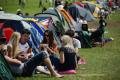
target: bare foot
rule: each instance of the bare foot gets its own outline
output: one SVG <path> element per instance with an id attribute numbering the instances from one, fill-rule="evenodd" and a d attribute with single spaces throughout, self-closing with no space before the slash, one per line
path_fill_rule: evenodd
<path id="1" fill-rule="evenodd" d="M 51 77 L 54 77 L 61 78 L 65 76 L 59 74 L 56 72 L 52 74 L 51 73 Z"/>

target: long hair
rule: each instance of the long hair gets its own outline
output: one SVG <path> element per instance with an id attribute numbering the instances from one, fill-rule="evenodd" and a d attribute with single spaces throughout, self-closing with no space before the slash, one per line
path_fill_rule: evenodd
<path id="1" fill-rule="evenodd" d="M 49 30 L 47 30 L 45 31 L 43 37 L 44 35 L 42 43 L 48 43 L 48 42 L 45 36 L 46 33 L 49 33 Z"/>
<path id="2" fill-rule="evenodd" d="M 10 44 L 8 48 L 12 47 L 11 48 L 11 54 L 8 54 L 12 57 L 15 57 L 17 53 L 19 46 L 18 48 L 19 41 L 21 36 L 19 32 L 13 32 L 13 33 L 8 44 Z"/>
<path id="3" fill-rule="evenodd" d="M 62 46 L 65 47 L 69 47 L 73 49 L 74 49 L 73 42 L 72 38 L 71 37 L 67 35 L 63 35 L 61 38 L 62 42 Z"/>
<path id="4" fill-rule="evenodd" d="M 53 47 L 54 43 L 54 36 L 52 31 L 46 30 L 44 33 L 44 37 L 42 43 L 43 43 L 47 44 L 46 43 L 50 46 L 48 47 Z M 48 36 L 49 40 L 47 40 L 45 36 L 46 36 L 46 33 L 48 33 Z"/>

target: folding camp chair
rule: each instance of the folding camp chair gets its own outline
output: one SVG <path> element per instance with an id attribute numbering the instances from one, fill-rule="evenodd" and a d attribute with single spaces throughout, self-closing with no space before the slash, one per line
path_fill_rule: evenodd
<path id="1" fill-rule="evenodd" d="M 92 43 L 90 37 L 86 31 L 83 31 L 82 34 L 83 42 L 84 48 L 92 48 Z"/>

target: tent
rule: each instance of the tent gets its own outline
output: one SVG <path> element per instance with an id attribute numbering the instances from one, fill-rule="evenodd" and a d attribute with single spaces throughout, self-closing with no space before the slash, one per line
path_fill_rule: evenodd
<path id="1" fill-rule="evenodd" d="M 45 30 L 49 30 L 53 31 L 54 37 L 58 45 L 58 47 L 61 47 L 61 41 L 60 43 L 59 32 L 60 34 L 59 30 L 61 30 L 57 28 L 59 27 L 55 25 L 53 20 L 52 19 L 49 15 L 47 16 L 46 16 L 43 14 L 39 14 L 38 16 L 32 17 L 38 20 L 38 24 L 41 24 L 41 22 L 46 24 L 47 24 L 47 26 L 49 27 L 47 28 L 43 31 L 44 33 Z M 46 22 L 46 19 L 49 19 L 49 22 L 47 23 Z M 37 30 L 39 30 L 38 28 Z M 44 25 L 43 24 L 43 26 L 44 26 Z M 44 21 L 45 21 L 45 22 L 44 22 Z"/>
<path id="2" fill-rule="evenodd" d="M 6 14 L 2 15 L 4 14 L 0 15 L 0 23 L 4 24 L 2 25 L 2 29 L 9 28 L 10 28 L 14 31 L 20 32 L 20 34 L 22 30 L 25 29 L 29 29 L 31 33 L 30 41 L 32 42 L 32 45 L 34 45 L 34 49 L 38 48 L 36 47 L 39 46 L 41 41 L 42 41 L 40 33 L 33 27 L 31 25 L 24 21 L 22 17 L 18 16 L 19 15 L 4 13 Z"/>
<path id="3" fill-rule="evenodd" d="M 101 8 L 103 7 L 99 4 L 94 3 L 94 4 L 90 2 L 86 1 L 84 1 L 85 7 L 86 9 L 90 11 L 93 15 L 95 17 L 99 17 L 99 13 L 100 9 Z"/>
<path id="4" fill-rule="evenodd" d="M 23 18 L 17 15 L 8 13 L 2 13 L 4 14 L 0 14 L 0 19 L 4 19 L 13 20 L 23 20 Z"/>
<path id="5" fill-rule="evenodd" d="M 58 6 L 56 9 L 58 10 L 65 19 L 69 25 L 70 27 L 70 29 L 75 30 L 76 24 L 76 23 L 70 14 L 62 7 Z"/>
<path id="6" fill-rule="evenodd" d="M 2 53 L 0 51 L 0 80 L 15 80 L 12 74 L 12 71 L 11 71 L 9 66 L 4 57 Z"/>
<path id="7" fill-rule="evenodd" d="M 60 21 L 65 31 L 68 31 L 66 30 L 71 29 L 71 27 L 68 22 L 67 22 L 65 18 L 60 12 L 57 8 L 50 8 L 48 9 L 44 12 L 44 13 L 56 15 Z"/>
<path id="8" fill-rule="evenodd" d="M 52 18 L 48 16 L 49 17 L 45 16 L 46 17 L 41 16 L 43 17 L 33 17 L 36 18 L 39 22 L 39 24 L 42 24 L 45 28 L 47 26 L 46 30 L 50 30 L 53 31 L 53 34 L 59 48 L 60 47 L 61 47 L 60 37 L 59 34 L 59 30 L 58 32 L 59 28 L 58 30 L 56 25 L 55 27 L 55 25 Z"/>
<path id="9" fill-rule="evenodd" d="M 47 13 L 39 13 L 34 15 L 36 16 L 34 17 L 49 17 L 50 19 L 50 16 L 53 21 L 56 31 L 61 32 L 61 34 L 64 34 L 66 32 L 64 31 L 68 29 L 69 28 L 63 27 L 64 26 L 60 19 L 58 18 L 59 17 L 53 14 Z"/>
<path id="10" fill-rule="evenodd" d="M 80 7 L 84 7 L 84 4 L 79 1 L 78 2 L 74 2 L 71 4 L 76 4 L 80 6 Z"/>
<path id="11" fill-rule="evenodd" d="M 75 4 L 71 4 L 73 5 L 68 6 L 68 10 L 71 15 L 76 22 L 78 17 L 79 18 L 81 16 L 83 16 L 85 20 L 90 21 L 94 20 L 94 18 L 92 14 L 87 10 Z"/>
<path id="12" fill-rule="evenodd" d="M 25 17 L 24 20 L 29 24 L 38 30 L 38 31 L 41 35 L 42 37 L 43 35 L 45 30 L 44 26 L 39 23 L 40 21 L 39 22 L 37 18 L 36 20 L 33 16 L 31 17 Z"/>

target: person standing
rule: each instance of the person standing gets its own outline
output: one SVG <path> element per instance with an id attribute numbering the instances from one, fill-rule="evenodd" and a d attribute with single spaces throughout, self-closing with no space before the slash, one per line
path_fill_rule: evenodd
<path id="1" fill-rule="evenodd" d="M 23 9 L 25 7 L 26 1 L 27 0 L 19 0 L 19 4 Z"/>

